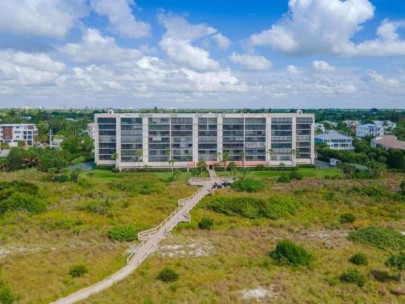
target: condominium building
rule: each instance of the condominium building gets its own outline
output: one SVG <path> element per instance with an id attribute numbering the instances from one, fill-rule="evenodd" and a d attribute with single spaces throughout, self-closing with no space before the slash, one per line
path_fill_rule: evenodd
<path id="1" fill-rule="evenodd" d="M 380 137 L 384 135 L 384 126 L 375 124 L 365 124 L 363 125 L 358 125 L 356 128 L 356 136 L 360 138 L 368 136 L 375 137 Z"/>
<path id="2" fill-rule="evenodd" d="M 35 138 L 38 134 L 38 130 L 34 124 L 0 124 L 0 142 L 6 142 L 10 147 L 17 146 L 19 141 L 24 141 L 27 146 L 34 146 Z"/>
<path id="3" fill-rule="evenodd" d="M 303 114 L 299 111 L 295 114 L 223 114 L 201 113 L 186 114 L 116 113 L 109 111 L 109 113 L 95 115 L 96 130 L 95 145 L 95 157 L 97 165 L 115 165 L 121 170 L 140 166 L 159 167 L 168 167 L 170 162 L 175 167 L 195 166 L 199 160 L 205 161 L 208 165 L 213 165 L 223 161 L 225 155 L 229 162 L 233 161 L 240 166 L 250 166 L 265 165 L 278 166 L 283 165 L 290 166 L 298 164 L 314 164 L 314 114 Z"/>

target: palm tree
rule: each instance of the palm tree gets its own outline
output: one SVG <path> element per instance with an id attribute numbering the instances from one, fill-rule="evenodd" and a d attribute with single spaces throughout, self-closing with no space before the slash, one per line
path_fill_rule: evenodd
<path id="1" fill-rule="evenodd" d="M 271 164 L 271 157 L 273 153 L 273 149 L 271 148 L 270 147 L 267 151 L 267 152 L 269 155 L 269 167 Z"/>
<path id="2" fill-rule="evenodd" d="M 200 160 L 197 165 L 200 169 L 201 172 L 205 171 L 207 167 L 207 165 L 205 161 L 201 160 Z"/>
<path id="3" fill-rule="evenodd" d="M 135 152 L 135 156 L 137 157 L 138 165 L 139 170 L 140 168 L 140 160 L 143 155 L 143 151 L 141 150 L 136 150 Z"/>
<path id="4" fill-rule="evenodd" d="M 293 166 L 295 166 L 295 159 L 296 153 L 297 153 L 295 149 L 293 149 L 291 150 L 292 162 Z"/>
<path id="5" fill-rule="evenodd" d="M 117 153 L 113 153 L 111 156 L 112 159 L 115 160 L 115 165 L 116 169 L 119 169 L 119 154 Z"/>
<path id="6" fill-rule="evenodd" d="M 168 161 L 169 167 L 170 169 L 172 154 L 172 150 L 169 148 L 168 147 L 165 151 L 166 156 L 168 156 Z"/>
<path id="7" fill-rule="evenodd" d="M 245 167 L 245 159 L 246 153 L 243 151 L 242 150 L 239 154 L 240 158 L 241 159 L 243 163 L 243 167 Z"/>
<path id="8" fill-rule="evenodd" d="M 222 154 L 223 153 L 219 152 L 217 154 L 217 160 L 218 162 L 222 162 Z"/>
<path id="9" fill-rule="evenodd" d="M 185 158 L 185 159 L 187 163 L 187 172 L 189 172 L 189 163 L 191 159 L 191 158 L 188 154 Z"/>
<path id="10" fill-rule="evenodd" d="M 169 168 L 171 165 L 171 170 L 173 174 L 174 168 L 175 159 L 169 159 L 168 164 L 169 162 Z"/>
<path id="11" fill-rule="evenodd" d="M 225 152 L 224 152 L 222 156 L 222 160 L 224 164 L 224 171 L 226 171 L 226 167 L 228 160 L 229 162 L 230 155 L 229 157 L 229 152 L 227 151 Z"/>
<path id="12" fill-rule="evenodd" d="M 25 148 L 26 144 L 25 141 L 19 141 L 17 144 L 18 148 L 22 148 L 20 149 Z"/>
<path id="13" fill-rule="evenodd" d="M 235 162 L 233 161 L 229 163 L 230 175 L 236 175 L 237 166 Z"/>

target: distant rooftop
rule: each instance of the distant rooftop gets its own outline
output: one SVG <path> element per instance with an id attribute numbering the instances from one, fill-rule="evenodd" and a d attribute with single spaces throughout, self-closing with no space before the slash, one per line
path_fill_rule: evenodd
<path id="1" fill-rule="evenodd" d="M 398 149 L 405 150 L 405 141 L 402 141 L 398 140 L 396 136 L 392 135 L 384 135 L 386 136 L 379 137 L 373 140 L 375 143 L 376 144 L 387 148 L 394 149 Z"/>
<path id="2" fill-rule="evenodd" d="M 315 138 L 323 140 L 332 140 L 341 139 L 348 140 L 352 140 L 352 138 L 348 136 L 346 136 L 335 131 L 333 132 L 328 132 L 323 134 L 317 135 L 316 134 Z"/>

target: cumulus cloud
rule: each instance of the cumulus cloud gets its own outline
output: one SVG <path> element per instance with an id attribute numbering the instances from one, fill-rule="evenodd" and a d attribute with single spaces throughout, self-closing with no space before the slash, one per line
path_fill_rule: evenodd
<path id="1" fill-rule="evenodd" d="M 0 32 L 5 33 L 13 33 L 27 35 L 34 35 L 60 39 L 64 37 L 74 26 L 78 24 L 80 19 L 88 14 L 88 10 L 86 0 L 75 0 L 71 1 L 61 0 L 15 0 L 11 1 L 0 1 Z"/>
<path id="2" fill-rule="evenodd" d="M 151 26 L 147 23 L 140 21 L 136 20 L 135 16 L 133 15 L 132 11 L 135 6 L 135 0 L 92 0 L 91 4 L 96 13 L 100 15 L 104 15 L 108 17 L 109 22 L 112 29 L 119 34 L 127 37 L 136 39 L 150 36 L 151 30 Z"/>
<path id="3" fill-rule="evenodd" d="M 264 57 L 255 55 L 239 54 L 233 52 L 231 56 L 230 55 L 230 60 L 243 66 L 244 66 L 249 69 L 256 70 L 267 70 L 272 67 L 272 63 Z"/>
<path id="4" fill-rule="evenodd" d="M 219 33 L 216 29 L 205 24 L 190 24 L 184 17 L 168 14 L 160 14 L 158 17 L 159 21 L 166 29 L 166 31 L 159 43 L 160 48 L 167 54 L 167 56 L 175 62 L 186 67 L 202 71 L 217 70 L 221 67 L 218 62 L 210 57 L 210 53 L 202 47 L 193 45 L 195 43 L 204 38 L 214 39 L 220 48 L 223 48 L 229 45 L 226 37 Z"/>
<path id="5" fill-rule="evenodd" d="M 60 75 L 65 69 L 66 67 L 64 63 L 56 60 L 45 54 L 31 54 L 22 52 L 4 51 L 0 51 L 0 78 L 3 84 L 10 85 L 10 88 L 22 85 L 55 85 L 55 82 Z"/>
<path id="6" fill-rule="evenodd" d="M 79 63 L 90 63 L 109 64 L 113 63 L 119 65 L 125 65 L 139 59 L 143 55 L 139 50 L 131 48 L 123 48 L 118 46 L 114 38 L 106 36 L 102 36 L 97 29 L 86 29 L 81 39 L 78 43 L 68 43 L 60 48 L 59 50 L 62 54 L 66 55 L 73 61 Z"/>
<path id="7" fill-rule="evenodd" d="M 230 40 L 227 37 L 220 33 L 218 33 L 214 35 L 213 34 L 212 38 L 217 44 L 217 46 L 221 49 L 225 49 L 229 48 L 230 44 Z"/>
<path id="8" fill-rule="evenodd" d="M 287 53 L 310 54 L 334 54 L 350 56 L 376 56 L 405 55 L 405 41 L 400 39 L 397 30 L 402 24 L 384 20 L 377 30 L 377 38 L 359 43 L 352 42 L 353 36 L 362 29 L 365 22 L 373 18 L 375 9 L 369 0 L 331 0 L 327 1 L 321 0 L 289 0 L 289 12 L 284 18 L 270 28 L 250 37 L 248 41 L 253 46 L 268 46 Z"/>
<path id="9" fill-rule="evenodd" d="M 399 80 L 394 78 L 385 78 L 385 77 L 374 70 L 368 69 L 365 74 L 365 77 L 366 81 L 386 87 L 394 87 L 392 88 L 400 87 L 401 84 Z"/>
<path id="10" fill-rule="evenodd" d="M 312 62 L 312 66 L 315 71 L 320 72 L 330 72 L 335 70 L 335 68 L 328 63 L 324 61 L 319 61 L 315 60 Z"/>

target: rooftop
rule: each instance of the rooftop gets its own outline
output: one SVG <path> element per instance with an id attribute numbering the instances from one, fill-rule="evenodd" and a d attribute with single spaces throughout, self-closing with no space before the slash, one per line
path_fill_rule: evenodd
<path id="1" fill-rule="evenodd" d="M 396 136 L 392 135 L 384 135 L 386 136 L 379 137 L 375 139 L 374 140 L 375 143 L 384 147 L 392 149 L 398 149 L 405 150 L 405 141 L 401 141 L 396 138 Z"/>
<path id="2" fill-rule="evenodd" d="M 346 136 L 337 132 L 328 132 L 323 134 L 317 135 L 316 134 L 315 138 L 323 140 L 333 140 L 337 139 L 352 140 L 352 137 Z"/>

